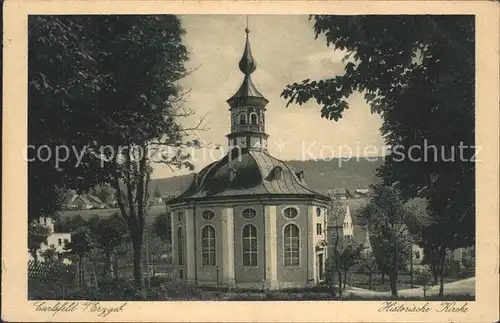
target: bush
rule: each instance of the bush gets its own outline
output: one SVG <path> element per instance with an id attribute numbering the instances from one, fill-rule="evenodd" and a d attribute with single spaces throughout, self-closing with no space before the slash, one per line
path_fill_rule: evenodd
<path id="1" fill-rule="evenodd" d="M 114 278 L 116 279 L 102 280 L 98 283 L 99 287 L 99 299 L 104 301 L 109 300 L 143 300 L 145 299 L 141 291 L 136 288 L 134 283 L 131 279 L 121 278 Z"/>
<path id="2" fill-rule="evenodd" d="M 167 300 L 200 300 L 204 298 L 203 290 L 195 286 L 188 284 L 172 282 L 168 282 L 166 283 L 162 283 L 158 286 L 152 287 L 150 294 L 147 298 L 151 298 Z"/>

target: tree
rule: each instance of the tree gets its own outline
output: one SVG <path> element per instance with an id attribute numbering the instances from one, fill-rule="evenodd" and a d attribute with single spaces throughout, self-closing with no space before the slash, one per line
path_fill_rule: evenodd
<path id="1" fill-rule="evenodd" d="M 328 220 L 329 226 L 334 228 L 335 231 L 333 239 L 333 259 L 329 260 L 328 265 L 328 269 L 329 273 L 332 269 L 336 274 L 338 281 L 338 290 L 341 297 L 343 293 L 342 282 L 342 269 L 340 259 L 339 261 L 343 242 L 342 229 L 343 218 L 346 214 L 342 205 L 334 196 L 330 196 L 330 200 L 328 214 L 329 215 Z M 329 276 L 333 276 L 330 273 Z"/>
<path id="2" fill-rule="evenodd" d="M 113 260 L 116 250 L 127 241 L 129 238 L 127 225 L 122 217 L 117 213 L 115 213 L 107 218 L 102 219 L 98 216 L 94 216 L 89 222 L 89 226 L 97 245 L 103 253 L 104 257 L 104 276 L 111 276 L 111 278 L 116 278 L 116 274 Z"/>
<path id="3" fill-rule="evenodd" d="M 165 242 L 169 243 L 170 245 L 172 242 L 172 238 L 171 221 L 170 214 L 169 214 L 165 212 L 164 213 L 160 213 L 155 219 L 153 223 L 152 228 L 155 234 L 161 239 Z"/>
<path id="4" fill-rule="evenodd" d="M 343 284 L 343 288 L 340 288 L 345 290 L 346 286 L 347 279 L 350 269 L 356 265 L 359 261 L 361 256 L 361 251 L 363 246 L 349 239 L 343 243 L 340 251 L 338 257 L 338 267 L 342 269 L 344 280 Z"/>
<path id="5" fill-rule="evenodd" d="M 381 262 L 386 269 L 390 279 L 391 291 L 392 296 L 397 297 L 397 280 L 399 270 L 403 269 L 408 258 L 408 246 L 411 241 L 407 224 L 408 220 L 414 217 L 411 209 L 404 204 L 397 190 L 391 187 L 387 187 L 382 185 L 373 186 L 373 194 L 368 204 L 361 210 L 359 219 L 362 226 L 370 228 L 371 242 L 375 257 L 379 257 L 383 259 Z"/>
<path id="6" fill-rule="evenodd" d="M 66 245 L 65 248 L 78 257 L 78 262 L 79 280 L 80 278 L 79 284 L 81 288 L 84 283 L 84 273 L 83 266 L 85 257 L 89 254 L 94 247 L 95 243 L 94 239 L 90 230 L 87 226 L 81 226 L 76 229 L 71 235 L 71 242 Z"/>
<path id="7" fill-rule="evenodd" d="M 84 219 L 81 215 L 77 214 L 67 218 L 64 224 L 60 225 L 64 230 L 62 231 L 67 232 L 72 232 L 79 228 L 79 227 L 88 226 L 88 221 Z"/>
<path id="8" fill-rule="evenodd" d="M 108 205 L 109 205 L 111 201 L 110 201 L 115 193 L 113 188 L 112 188 L 108 185 L 97 185 L 99 186 L 93 188 L 91 193 L 97 197 L 104 203 Z"/>
<path id="9" fill-rule="evenodd" d="M 45 249 L 40 255 L 50 263 L 55 263 L 53 262 L 57 259 L 58 253 L 55 248 L 55 247 L 51 245 L 50 248 Z"/>
<path id="10" fill-rule="evenodd" d="M 433 285 L 432 282 L 432 276 L 430 271 L 428 267 L 426 265 L 425 267 L 419 268 L 417 271 L 417 283 L 422 286 L 423 291 L 424 295 L 424 301 L 426 298 L 426 291 Z"/>
<path id="11" fill-rule="evenodd" d="M 46 241 L 48 236 L 51 234 L 51 229 L 41 224 L 35 222 L 31 222 L 28 227 L 28 248 L 33 258 L 37 263 L 38 259 L 38 255 L 36 251 L 40 249 L 42 243 Z"/>
<path id="12" fill-rule="evenodd" d="M 362 252 L 360 261 L 359 262 L 359 269 L 367 275 L 368 279 L 368 289 L 372 289 L 372 276 L 377 267 L 376 259 L 373 254 L 373 252 Z"/>
<path id="13" fill-rule="evenodd" d="M 154 196 L 156 198 L 160 198 L 162 195 L 160 190 L 158 186 L 155 187 Z"/>
<path id="14" fill-rule="evenodd" d="M 288 102 L 302 104 L 314 99 L 322 108 L 320 116 L 337 121 L 342 118 L 343 111 L 349 107 L 348 98 L 355 93 L 364 93 L 365 101 L 370 104 L 372 112 L 380 114 L 383 119 L 382 133 L 387 144 L 393 148 L 378 173 L 386 185 L 397 187 L 404 198 L 421 197 L 427 199 L 429 213 L 435 220 L 425 236 L 442 257 L 446 249 L 473 245 L 475 240 L 475 163 L 473 159 L 475 152 L 475 102 L 474 95 L 475 67 L 474 20 L 473 16 L 406 15 L 402 16 L 336 16 L 314 15 L 314 36 L 325 36 L 327 45 L 344 52 L 345 74 L 319 81 L 307 79 L 299 83 L 289 84 L 281 94 Z M 440 232 L 433 236 L 431 232 Z"/>
<path id="15" fill-rule="evenodd" d="M 58 164 L 53 160 L 47 163 L 33 162 L 30 180 L 33 184 L 29 192 L 34 196 L 45 186 L 64 186 L 84 191 L 98 184 L 109 183 L 114 189 L 121 215 L 127 223 L 134 252 L 134 277 L 137 287 L 142 287 L 141 260 L 145 219 L 149 197 L 148 188 L 153 162 L 162 162 L 171 167 L 192 167 L 188 154 L 184 153 L 185 142 L 184 138 L 199 127 L 200 123 L 192 127 L 185 127 L 181 124 L 182 118 L 189 117 L 195 111 L 182 107 L 182 101 L 186 93 L 177 82 L 187 75 L 184 65 L 188 58 L 187 51 L 183 43 L 180 21 L 176 16 L 116 15 L 90 16 L 30 16 L 29 53 L 30 114 L 30 124 L 30 144 L 48 146 L 54 150 L 60 145 L 69 145 L 78 152 L 84 151 L 81 157 L 77 154 L 70 154 L 67 160 Z M 36 177 L 42 171 L 48 177 L 40 182 Z M 167 146 L 169 151 L 159 151 L 159 146 Z M 35 204 L 34 210 L 42 208 Z"/>

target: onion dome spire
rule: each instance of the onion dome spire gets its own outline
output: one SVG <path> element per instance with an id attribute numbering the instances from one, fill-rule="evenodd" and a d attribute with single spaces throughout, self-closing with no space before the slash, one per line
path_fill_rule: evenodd
<path id="1" fill-rule="evenodd" d="M 249 37 L 249 33 L 250 31 L 247 24 L 247 27 L 245 28 L 246 36 L 246 41 L 244 50 L 243 55 L 239 63 L 239 67 L 242 72 L 246 75 L 249 75 L 256 70 L 256 62 L 252 55 L 250 46 Z"/>
<path id="2" fill-rule="evenodd" d="M 227 102 L 232 108 L 239 105 L 261 105 L 263 108 L 268 102 L 260 92 L 256 88 L 251 79 L 251 75 L 256 69 L 257 65 L 255 60 L 252 55 L 250 47 L 249 36 L 250 31 L 248 27 L 248 16 L 247 19 L 247 25 L 245 29 L 246 35 L 246 39 L 245 46 L 242 57 L 239 63 L 239 70 L 245 75 L 242 84 L 238 90 Z"/>

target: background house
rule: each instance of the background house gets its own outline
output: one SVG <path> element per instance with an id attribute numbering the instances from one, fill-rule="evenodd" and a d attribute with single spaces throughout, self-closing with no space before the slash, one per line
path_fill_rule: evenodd
<path id="1" fill-rule="evenodd" d="M 101 209 L 109 206 L 103 202 L 97 197 L 93 195 L 89 194 L 75 194 L 67 201 L 66 206 L 67 209 L 86 210 L 91 209 Z"/>
<path id="2" fill-rule="evenodd" d="M 71 233 L 55 232 L 55 228 L 54 226 L 55 222 L 52 218 L 48 217 L 39 217 L 38 222 L 42 225 L 50 229 L 51 234 L 47 238 L 45 242 L 41 244 L 40 248 L 37 251 L 37 257 L 40 262 L 48 261 L 44 255 L 46 250 L 52 248 L 55 250 L 57 256 L 62 259 L 64 263 L 71 263 L 67 256 L 69 251 L 65 249 L 65 245 L 71 242 Z M 29 260 L 34 260 L 31 254 L 28 253 L 29 257 Z"/>

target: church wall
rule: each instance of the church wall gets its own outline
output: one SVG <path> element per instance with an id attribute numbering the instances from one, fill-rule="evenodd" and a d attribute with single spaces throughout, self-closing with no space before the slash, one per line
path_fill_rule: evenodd
<path id="1" fill-rule="evenodd" d="M 308 228 L 307 224 L 308 214 L 307 205 L 290 204 L 284 203 L 277 206 L 277 214 L 276 218 L 277 222 L 277 269 L 279 286 L 280 288 L 305 286 L 307 284 L 308 257 L 308 247 L 312 240 L 308 236 Z M 297 267 L 284 267 L 284 250 L 283 231 L 286 224 L 293 223 L 299 227 L 300 237 L 300 265 Z M 283 216 L 283 210 L 290 206 L 296 207 L 299 211 L 299 214 L 295 219 L 289 220 Z"/>
<path id="2" fill-rule="evenodd" d="M 195 227 L 196 235 L 195 233 L 196 255 L 197 282 L 202 285 L 207 282 L 216 285 L 217 281 L 222 282 L 222 267 L 224 259 L 223 260 L 222 235 L 222 223 L 221 219 L 222 215 L 223 207 L 211 206 L 197 206 L 195 212 Z M 205 225 L 210 225 L 214 227 L 216 236 L 216 266 L 202 266 L 202 230 Z M 206 209 L 212 210 L 215 214 L 215 218 L 212 220 L 206 220 L 202 219 L 201 214 Z"/>
<path id="3" fill-rule="evenodd" d="M 264 233 L 265 229 L 264 224 L 264 206 L 261 204 L 254 204 L 250 203 L 248 204 L 235 206 L 233 211 L 234 219 L 234 249 L 235 271 L 235 277 L 236 283 L 262 283 L 265 277 L 265 256 Z M 257 265 L 256 267 L 243 267 L 243 253 L 242 230 L 245 224 L 253 224 L 257 229 L 258 248 Z M 253 208 L 256 212 L 256 216 L 254 219 L 250 220 L 243 218 L 242 211 L 247 208 Z"/>

